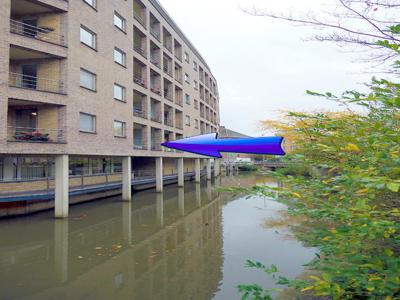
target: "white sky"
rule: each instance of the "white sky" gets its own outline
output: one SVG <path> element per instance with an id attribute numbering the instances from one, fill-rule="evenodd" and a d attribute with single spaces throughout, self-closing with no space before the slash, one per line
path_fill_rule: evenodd
<path id="1" fill-rule="evenodd" d="M 338 107 L 332 102 L 305 95 L 307 89 L 320 92 L 330 91 L 338 93 L 345 90 L 354 89 L 363 90 L 362 82 L 368 82 L 372 75 L 361 73 L 365 66 L 350 62 L 355 57 L 345 53 L 335 45 L 331 43 L 305 42 L 301 40 L 319 32 L 310 27 L 292 25 L 282 21 L 261 17 L 255 17 L 245 14 L 240 8 L 257 6 L 268 10 L 284 12 L 290 9 L 308 11 L 321 4 L 326 5 L 333 0 L 184 0 L 160 0 L 161 3 L 206 60 L 218 82 L 220 95 L 221 124 L 233 130 L 254 136 L 262 135 L 257 123 L 261 120 L 276 118 L 280 109 L 304 110 L 334 110 Z M 327 10 L 327 6 L 321 8 Z"/>

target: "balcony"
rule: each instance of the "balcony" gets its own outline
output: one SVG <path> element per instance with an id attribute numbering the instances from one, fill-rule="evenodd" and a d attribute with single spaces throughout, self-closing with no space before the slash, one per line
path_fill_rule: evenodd
<path id="1" fill-rule="evenodd" d="M 175 89 L 175 104 L 176 104 L 182 107 L 183 105 L 183 93 L 181 88 L 180 90 L 180 88 L 176 86 Z"/>
<path id="2" fill-rule="evenodd" d="M 173 117 L 173 108 L 171 106 L 165 105 L 164 106 L 164 124 L 168 126 L 172 127 L 174 126 Z"/>
<path id="3" fill-rule="evenodd" d="M 146 119 L 148 118 L 147 109 L 147 101 L 146 95 L 140 93 L 134 90 L 133 95 L 133 112 L 134 116 L 135 116 Z"/>
<path id="4" fill-rule="evenodd" d="M 141 76 L 143 75 L 134 74 L 134 83 L 135 83 L 145 88 L 147 88 L 147 84 L 145 79 Z"/>
<path id="5" fill-rule="evenodd" d="M 181 63 L 182 61 L 182 47 L 180 43 L 175 40 L 174 41 L 174 54 L 177 60 L 178 59 Z"/>
<path id="6" fill-rule="evenodd" d="M 172 47 L 173 39 L 171 34 L 164 28 L 163 29 L 163 45 L 171 54 L 172 52 Z"/>
<path id="7" fill-rule="evenodd" d="M 150 87 L 151 91 L 159 96 L 162 96 L 161 85 L 161 76 L 156 72 L 152 70 L 151 69 L 150 76 Z"/>
<path id="8" fill-rule="evenodd" d="M 133 41 L 134 39 L 134 50 L 138 53 L 145 58 L 147 58 L 147 40 L 146 35 L 142 32 L 136 27 L 134 25 Z"/>
<path id="9" fill-rule="evenodd" d="M 58 34 L 51 28 L 33 26 L 26 23 L 11 19 L 10 20 L 10 32 L 16 34 L 22 35 L 31 38 L 63 46 L 68 46 L 64 35 Z"/>
<path id="10" fill-rule="evenodd" d="M 64 130 L 60 129 L 60 124 L 64 124 L 63 116 L 65 119 L 65 107 L 61 106 L 44 104 L 39 105 L 34 102 L 9 99 L 8 103 L 7 124 L 7 141 L 12 142 L 39 143 L 66 143 L 66 135 Z"/>
<path id="11" fill-rule="evenodd" d="M 154 37 L 160 42 L 161 42 L 161 25 L 160 23 L 154 15 L 150 13 L 150 34 Z"/>
<path id="12" fill-rule="evenodd" d="M 164 98 L 172 102 L 173 102 L 173 86 L 172 82 L 171 82 L 166 79 L 164 79 Z"/>
<path id="13" fill-rule="evenodd" d="M 151 99 L 151 106 L 150 117 L 151 121 L 156 122 L 161 124 L 162 123 L 161 106 L 161 102 L 157 100 L 153 99 Z"/>
<path id="14" fill-rule="evenodd" d="M 133 135 L 133 139 L 134 143 L 133 148 L 136 150 L 146 150 L 148 149 L 147 140 L 147 126 L 142 124 L 134 123 Z"/>
<path id="15" fill-rule="evenodd" d="M 133 3 L 133 13 L 134 19 L 140 23 L 144 28 L 147 28 L 146 23 L 146 8 L 144 4 L 140 1 L 139 0 L 135 0 Z"/>
<path id="16" fill-rule="evenodd" d="M 178 110 L 175 110 L 175 127 L 178 129 L 182 130 L 183 128 L 183 112 Z"/>
<path id="17" fill-rule="evenodd" d="M 160 129 L 156 128 L 151 128 L 151 150 L 154 151 L 162 151 L 161 142 L 162 144 L 162 132 Z"/>
<path id="18" fill-rule="evenodd" d="M 177 64 L 175 64 L 175 80 L 182 84 L 183 78 L 183 76 L 182 67 L 181 67 Z"/>
<path id="19" fill-rule="evenodd" d="M 142 63 L 142 62 L 135 58 L 134 59 L 134 64 L 133 68 L 134 72 L 133 77 L 134 83 L 135 83 L 145 88 L 147 88 L 147 83 L 146 79 L 147 71 L 146 65 Z"/>
<path id="20" fill-rule="evenodd" d="M 15 73 L 9 72 L 9 86 L 14 87 L 28 89 L 45 92 L 49 92 L 62 94 L 66 94 L 66 90 L 65 90 L 63 82 L 59 80 L 54 80 L 47 78 L 42 78 L 21 73 Z"/>

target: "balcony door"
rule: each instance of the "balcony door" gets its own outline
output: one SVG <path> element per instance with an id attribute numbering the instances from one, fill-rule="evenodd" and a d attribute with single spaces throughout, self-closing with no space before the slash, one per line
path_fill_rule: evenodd
<path id="1" fill-rule="evenodd" d="M 18 109 L 15 111 L 16 131 L 17 133 L 24 132 L 35 132 L 37 128 L 38 117 L 38 113 L 36 109 Z"/>
<path id="2" fill-rule="evenodd" d="M 37 87 L 37 65 L 35 64 L 27 64 L 21 66 L 22 78 L 22 86 L 23 88 L 36 89 Z"/>

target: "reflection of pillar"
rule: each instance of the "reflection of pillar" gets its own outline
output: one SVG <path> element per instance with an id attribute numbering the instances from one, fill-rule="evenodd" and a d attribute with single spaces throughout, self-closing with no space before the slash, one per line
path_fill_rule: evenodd
<path id="1" fill-rule="evenodd" d="M 163 158 L 161 157 L 156 157 L 156 192 L 162 192 L 163 190 Z"/>
<path id="2" fill-rule="evenodd" d="M 122 204 L 122 223 L 123 229 L 122 227 L 123 237 L 124 241 L 129 245 L 131 245 L 132 241 L 132 203 L 131 201 L 127 201 L 123 203 Z"/>
<path id="3" fill-rule="evenodd" d="M 69 245 L 68 240 L 68 220 L 55 220 L 54 227 L 54 259 L 55 273 L 58 281 L 62 283 L 68 281 L 68 249 Z"/>
<path id="4" fill-rule="evenodd" d="M 196 183 L 200 183 L 201 179 L 201 163 L 200 159 L 196 158 L 195 161 L 195 181 Z"/>
<path id="5" fill-rule="evenodd" d="M 207 176 L 207 180 L 211 180 L 212 176 L 211 167 L 211 159 L 206 159 L 206 164 Z"/>
<path id="6" fill-rule="evenodd" d="M 196 202 L 198 207 L 201 207 L 201 185 L 197 183 L 195 188 Z"/>
<path id="7" fill-rule="evenodd" d="M 184 159 L 182 158 L 178 158 L 178 187 L 183 187 L 184 185 Z"/>
<path id="8" fill-rule="evenodd" d="M 132 197 L 132 172 L 131 157 L 127 156 L 122 158 L 122 200 L 125 201 L 131 201 Z"/>
<path id="9" fill-rule="evenodd" d="M 212 199 L 212 186 L 210 181 L 207 181 L 206 192 L 208 201 L 211 201 Z"/>
<path id="10" fill-rule="evenodd" d="M 184 194 L 184 190 L 183 188 L 179 188 L 178 191 L 178 202 L 180 214 L 183 216 L 185 215 L 185 211 Z"/>
<path id="11" fill-rule="evenodd" d="M 68 217 L 69 205 L 69 159 L 68 155 L 57 155 L 55 161 L 55 218 L 64 218 Z"/>
<path id="12" fill-rule="evenodd" d="M 160 227 L 163 227 L 164 225 L 164 208 L 163 197 L 163 193 L 158 193 L 156 196 L 156 209 L 157 221 Z"/>

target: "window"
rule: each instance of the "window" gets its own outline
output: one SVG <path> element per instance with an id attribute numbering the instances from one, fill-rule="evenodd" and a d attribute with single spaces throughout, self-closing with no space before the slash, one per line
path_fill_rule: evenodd
<path id="1" fill-rule="evenodd" d="M 126 123 L 124 122 L 118 121 L 114 121 L 114 136 L 117 137 L 126 137 Z"/>
<path id="2" fill-rule="evenodd" d="M 196 118 L 194 121 L 195 121 L 195 127 L 196 129 L 199 128 L 199 122 Z"/>
<path id="3" fill-rule="evenodd" d="M 114 48 L 114 61 L 119 64 L 123 66 L 127 65 L 126 64 L 126 53 L 121 50 L 117 48 Z"/>
<path id="4" fill-rule="evenodd" d="M 187 83 L 191 82 L 190 81 L 190 76 L 186 73 L 185 72 L 184 78 Z"/>
<path id="5" fill-rule="evenodd" d="M 91 133 L 95 133 L 96 131 L 96 116 L 84 113 L 80 113 L 80 120 L 79 118 L 80 126 L 80 131 L 85 132 Z"/>
<path id="6" fill-rule="evenodd" d="M 83 1 L 94 8 L 96 8 L 96 0 L 83 0 Z"/>
<path id="7" fill-rule="evenodd" d="M 191 116 L 187 115 L 185 117 L 185 124 L 188 126 L 190 126 L 191 121 L 190 123 L 190 117 Z"/>
<path id="8" fill-rule="evenodd" d="M 125 19 L 116 12 L 114 12 L 114 25 L 118 28 L 124 32 L 125 32 L 126 28 L 126 23 Z"/>
<path id="9" fill-rule="evenodd" d="M 185 94 L 185 103 L 188 105 L 190 105 L 190 96 L 187 94 Z"/>
<path id="10" fill-rule="evenodd" d="M 184 60 L 189 63 L 189 54 L 186 52 L 184 52 Z"/>
<path id="11" fill-rule="evenodd" d="M 80 73 L 80 86 L 94 91 L 96 90 L 96 74 L 90 72 L 86 70 L 81 68 Z"/>
<path id="12" fill-rule="evenodd" d="M 96 34 L 85 27 L 81 25 L 80 30 L 80 42 L 94 49 L 96 49 L 97 39 Z"/>
<path id="13" fill-rule="evenodd" d="M 193 61 L 193 68 L 196 72 L 198 68 L 197 62 Z"/>
<path id="14" fill-rule="evenodd" d="M 194 100 L 194 108 L 197 109 L 198 109 L 198 100 Z"/>
<path id="15" fill-rule="evenodd" d="M 114 84 L 114 92 L 113 90 L 114 95 L 114 99 L 125 102 L 125 87 L 122 86 L 117 84 Z"/>
<path id="16" fill-rule="evenodd" d="M 193 82 L 193 86 L 196 91 L 198 88 L 198 83 L 195 79 Z"/>

